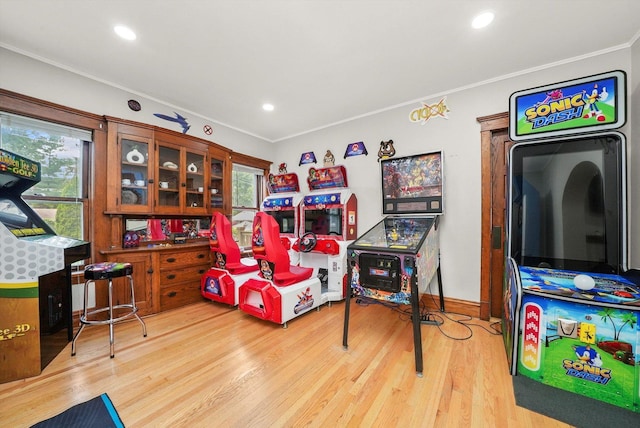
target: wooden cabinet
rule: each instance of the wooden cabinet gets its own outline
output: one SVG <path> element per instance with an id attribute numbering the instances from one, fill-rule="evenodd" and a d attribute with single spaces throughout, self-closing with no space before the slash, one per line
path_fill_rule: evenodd
<path id="1" fill-rule="evenodd" d="M 109 172 L 105 189 L 107 199 L 106 214 L 130 214 L 180 216 L 210 216 L 213 211 L 220 211 L 229 216 L 231 209 L 230 192 L 231 170 L 229 162 L 230 151 L 209 141 L 152 126 L 107 117 L 108 125 L 108 144 L 107 167 Z"/>
<path id="2" fill-rule="evenodd" d="M 118 262 L 127 262 L 132 264 L 133 270 L 134 291 L 136 304 L 138 308 L 138 314 L 142 316 L 154 313 L 152 296 L 153 282 L 153 261 L 151 252 L 130 252 L 125 251 L 107 255 L 107 261 Z M 121 277 L 114 279 L 114 305 L 130 303 L 129 286 L 125 282 L 128 278 Z M 104 298 L 104 303 L 97 306 L 107 307 L 106 293 L 101 293 L 96 290 L 98 301 Z M 99 295 L 104 294 L 104 296 Z"/>
<path id="3" fill-rule="evenodd" d="M 171 309 L 202 300 L 200 289 L 200 281 L 203 274 L 211 267 L 209 246 L 193 249 L 187 249 L 183 251 L 162 252 L 160 255 L 159 265 L 160 269 L 159 278 L 159 311 Z"/>
<path id="4" fill-rule="evenodd" d="M 160 233 L 161 238 L 153 238 L 152 246 L 126 249 L 121 248 L 127 221 L 144 223 L 149 219 L 164 220 L 207 219 L 216 211 L 231 215 L 231 151 L 210 141 L 153 126 L 107 116 L 106 183 L 97 182 L 95 186 L 96 200 L 106 198 L 103 214 L 109 226 L 98 232 L 108 237 L 109 248 L 99 252 L 106 260 L 128 262 L 134 264 L 134 277 L 135 295 L 140 314 L 144 315 L 171 309 L 201 300 L 200 287 L 201 276 L 212 266 L 208 242 L 204 240 L 191 240 L 186 244 L 169 244 L 162 241 L 165 235 Z M 107 297 L 101 290 L 96 290 L 97 302 L 102 303 Z M 118 294 L 119 301 L 128 297 Z M 125 291 L 129 287 L 117 287 Z"/>
<path id="5" fill-rule="evenodd" d="M 202 275 L 212 266 L 211 253 L 207 241 L 198 243 L 180 244 L 168 246 L 157 246 L 145 248 L 105 250 L 101 252 L 108 261 L 132 262 L 136 302 L 141 315 L 146 315 L 172 309 L 189 304 L 201 301 L 200 282 Z M 129 302 L 128 285 L 114 283 L 114 295 L 117 302 Z M 96 300 L 99 305 L 106 302 L 106 291 L 96 288 Z M 115 278 L 119 281 L 125 278 Z"/>

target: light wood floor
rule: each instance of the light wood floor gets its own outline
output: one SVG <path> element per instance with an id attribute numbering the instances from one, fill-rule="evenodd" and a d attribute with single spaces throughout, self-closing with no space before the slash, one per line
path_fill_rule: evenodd
<path id="1" fill-rule="evenodd" d="M 469 322 L 485 327 L 471 326 L 472 338 L 456 341 L 469 335 L 468 328 L 447 319 L 440 328 L 423 324 L 424 378 L 416 377 L 411 324 L 407 317 L 380 305 L 362 306 L 352 303 L 348 351 L 342 348 L 344 301 L 327 306 L 290 321 L 287 330 L 276 324 L 260 320 L 223 305 L 209 301 L 145 318 L 149 336 L 143 339 L 138 322 L 127 322 L 116 326 L 116 356 L 109 359 L 108 331 L 106 326 L 88 326 L 78 341 L 76 357 L 70 357 L 70 343 L 38 377 L 0 384 L 0 425 L 4 427 L 26 427 L 105 392 L 109 394 L 126 427 L 292 427 L 297 426 L 332 427 L 564 427 L 568 425 L 516 406 L 501 336 L 491 334 L 489 323 L 476 320 Z"/>

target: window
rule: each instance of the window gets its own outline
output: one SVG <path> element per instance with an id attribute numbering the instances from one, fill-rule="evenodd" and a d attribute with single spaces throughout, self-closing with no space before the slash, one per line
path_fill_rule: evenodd
<path id="1" fill-rule="evenodd" d="M 92 138 L 91 132 L 57 124 L 6 113 L 0 113 L 0 147 L 41 164 L 41 181 L 23 193 L 23 198 L 58 235 L 84 240 L 86 235 L 85 221 L 88 201 L 87 179 L 89 146 Z"/>
<path id="2" fill-rule="evenodd" d="M 253 220 L 256 213 L 260 210 L 260 206 L 264 196 L 263 191 L 264 181 L 264 170 L 244 165 L 234 163 L 232 169 L 232 230 L 234 238 L 240 247 L 251 248 L 251 239 Z"/>

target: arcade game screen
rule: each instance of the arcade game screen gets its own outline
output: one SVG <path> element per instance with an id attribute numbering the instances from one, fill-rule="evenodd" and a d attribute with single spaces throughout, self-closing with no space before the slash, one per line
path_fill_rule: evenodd
<path id="1" fill-rule="evenodd" d="M 623 262 L 622 243 L 620 237 L 624 236 L 623 142 L 615 133 L 546 142 L 516 144 L 511 150 L 511 206 L 510 245 L 511 255 L 518 265 L 607 273 L 620 273 Z"/>
<path id="2" fill-rule="evenodd" d="M 381 161 L 382 174 L 383 214 L 405 214 L 409 213 L 436 214 L 442 213 L 442 159 L 441 152 L 434 152 L 425 154 L 396 158 L 385 159 Z"/>
<path id="3" fill-rule="evenodd" d="M 53 234 L 53 232 L 41 219 L 26 215 L 27 211 L 16 204 L 14 200 L 6 198 L 0 198 L 0 222 L 6 226 L 15 236 L 20 237 L 40 235 Z"/>
<path id="4" fill-rule="evenodd" d="M 327 208 L 323 209 L 306 209 L 304 218 L 305 222 L 304 227 L 304 233 L 311 232 L 315 233 L 317 235 L 335 235 L 342 236 L 342 208 Z"/>
<path id="5" fill-rule="evenodd" d="M 264 211 L 275 219 L 279 226 L 281 233 L 287 233 L 291 234 L 295 233 L 295 210 L 282 210 L 280 211 Z"/>

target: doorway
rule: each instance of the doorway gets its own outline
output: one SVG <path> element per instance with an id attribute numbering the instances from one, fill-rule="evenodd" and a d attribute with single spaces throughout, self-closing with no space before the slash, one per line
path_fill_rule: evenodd
<path id="1" fill-rule="evenodd" d="M 509 117 L 507 112 L 476 118 L 481 126 L 481 246 L 481 278 L 480 311 L 479 317 L 484 320 L 502 317 L 502 298 L 506 232 L 507 226 L 506 222 L 508 158 L 509 150 L 514 143 L 509 139 L 508 130 Z"/>

